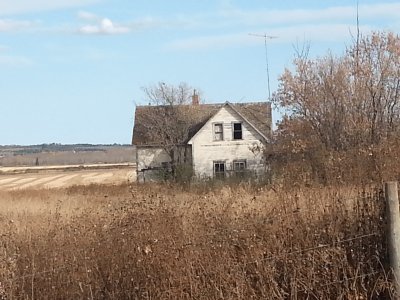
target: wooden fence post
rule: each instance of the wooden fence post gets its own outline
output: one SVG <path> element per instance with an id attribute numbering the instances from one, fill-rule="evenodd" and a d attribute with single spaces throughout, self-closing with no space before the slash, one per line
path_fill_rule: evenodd
<path id="1" fill-rule="evenodd" d="M 390 265 L 393 272 L 395 282 L 396 294 L 396 299 L 400 299 L 400 213 L 399 209 L 398 188 L 398 182 L 386 182 L 385 185 L 385 194 L 387 210 L 388 249 L 389 253 Z"/>

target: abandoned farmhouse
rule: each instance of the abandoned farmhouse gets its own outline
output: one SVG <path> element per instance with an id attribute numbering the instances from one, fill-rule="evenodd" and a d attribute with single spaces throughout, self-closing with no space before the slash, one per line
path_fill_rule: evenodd
<path id="1" fill-rule="evenodd" d="M 194 97 L 192 104 L 175 106 L 170 105 L 136 106 L 132 143 L 136 148 L 137 178 L 139 182 L 152 181 L 156 179 L 160 171 L 171 169 L 171 164 L 190 167 L 193 175 L 199 178 L 222 178 L 249 173 L 256 176 L 264 173 L 266 168 L 263 157 L 263 146 L 268 143 L 271 136 L 272 123 L 271 106 L 270 102 L 243 103 L 199 104 L 198 98 Z"/>

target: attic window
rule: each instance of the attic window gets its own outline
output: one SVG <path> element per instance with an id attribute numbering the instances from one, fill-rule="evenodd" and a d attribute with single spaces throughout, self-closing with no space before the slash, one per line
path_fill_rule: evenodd
<path id="1" fill-rule="evenodd" d="M 222 141 L 223 139 L 223 124 L 221 123 L 216 123 L 213 125 L 214 137 L 214 141 Z"/>
<path id="2" fill-rule="evenodd" d="M 236 140 L 241 140 L 242 138 L 242 123 L 233 123 L 233 139 Z"/>

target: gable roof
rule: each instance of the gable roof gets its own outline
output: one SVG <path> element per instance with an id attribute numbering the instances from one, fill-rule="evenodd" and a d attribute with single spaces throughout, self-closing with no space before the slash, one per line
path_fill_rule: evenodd
<path id="1" fill-rule="evenodd" d="M 231 104 L 232 103 L 227 102 L 227 105 L 231 107 L 234 111 L 260 134 L 266 140 L 271 138 L 272 126 L 271 103 L 267 102 Z"/>
<path id="2" fill-rule="evenodd" d="M 188 138 L 182 143 L 185 143 L 191 139 L 205 124 L 208 120 L 218 112 L 223 106 L 227 105 L 232 109 L 251 126 L 266 139 L 270 138 L 271 134 L 272 121 L 271 108 L 271 104 L 268 102 L 242 103 L 235 103 L 225 102 L 227 103 L 212 104 L 186 105 L 182 107 L 190 107 L 190 114 L 194 117 L 190 119 Z M 147 106 L 137 106 L 135 113 L 135 123 L 133 131 L 132 142 L 133 145 L 144 146 L 154 146 L 159 145 L 159 142 L 154 135 L 147 134 L 148 128 L 149 128 L 148 124 L 154 121 L 154 120 L 149 119 L 157 113 L 159 109 L 168 110 L 174 108 L 170 106 Z"/>

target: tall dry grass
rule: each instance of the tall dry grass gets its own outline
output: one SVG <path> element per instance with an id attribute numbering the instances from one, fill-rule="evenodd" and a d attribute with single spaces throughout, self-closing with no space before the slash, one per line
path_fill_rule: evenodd
<path id="1" fill-rule="evenodd" d="M 381 192 L 372 188 L 361 190 L 354 188 L 296 188 L 292 190 L 270 189 L 252 189 L 244 185 L 207 189 L 194 187 L 186 191 L 174 186 L 158 185 L 134 185 L 130 186 L 95 186 L 53 190 L 0 192 L 0 287 L 8 299 L 390 299 L 392 295 L 388 269 Z"/>

